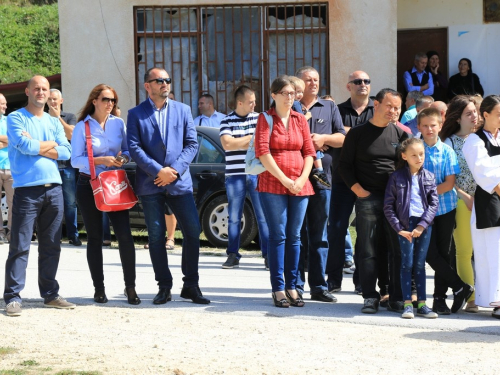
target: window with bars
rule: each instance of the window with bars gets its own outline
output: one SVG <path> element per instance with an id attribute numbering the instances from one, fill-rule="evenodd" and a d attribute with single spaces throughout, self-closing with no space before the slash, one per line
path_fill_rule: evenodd
<path id="1" fill-rule="evenodd" d="M 296 70 L 306 64 L 316 68 L 320 74 L 320 95 L 327 94 L 329 85 L 328 18 L 327 3 L 281 4 L 277 5 L 215 6 L 177 7 L 171 6 L 135 7 L 135 13 L 136 89 L 138 103 L 146 99 L 146 93 L 143 87 L 143 77 L 146 70 L 154 66 L 165 68 L 172 79 L 171 89 L 175 94 L 176 99 L 192 107 L 194 116 L 198 115 L 197 101 L 201 94 L 209 93 L 214 97 L 216 110 L 226 114 L 233 109 L 233 92 L 240 84 L 246 84 L 256 91 L 257 102 L 256 111 L 268 108 L 270 101 L 269 87 L 273 79 L 282 74 L 293 75 Z"/>

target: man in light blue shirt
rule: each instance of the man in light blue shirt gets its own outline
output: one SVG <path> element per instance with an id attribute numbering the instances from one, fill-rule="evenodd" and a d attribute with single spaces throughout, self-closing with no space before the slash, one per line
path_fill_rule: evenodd
<path id="1" fill-rule="evenodd" d="M 426 69 L 427 64 L 428 60 L 426 53 L 420 52 L 415 55 L 414 67 L 404 73 L 404 83 L 406 92 L 417 91 L 421 92 L 424 95 L 433 95 L 434 91 L 434 85 L 432 75 Z"/>
<path id="2" fill-rule="evenodd" d="M 36 223 L 39 241 L 38 252 L 38 281 L 40 293 L 46 307 L 65 309 L 71 309 L 76 306 L 58 295 L 59 285 L 55 278 L 57 271 L 61 249 L 60 243 L 61 233 L 61 226 L 64 210 L 61 180 L 57 160 L 68 160 L 71 154 L 71 147 L 65 136 L 64 129 L 59 121 L 43 111 L 49 97 L 50 84 L 44 76 L 34 76 L 29 82 L 25 92 L 28 98 L 28 106 L 9 114 L 7 121 L 7 131 L 11 169 L 15 189 L 12 210 L 12 226 L 9 253 L 6 263 L 4 298 L 7 316 L 21 316 L 21 293 L 25 285 L 27 264 L 34 224 Z"/>
<path id="3" fill-rule="evenodd" d="M 205 126 L 219 128 L 221 122 L 225 117 L 226 115 L 222 113 L 216 111 L 214 107 L 214 100 L 211 94 L 203 94 L 199 99 L 198 104 L 198 108 L 200 112 L 200 116 L 196 117 L 193 121 L 195 126 Z"/>
<path id="4" fill-rule="evenodd" d="M 416 91 L 412 91 L 407 94 L 405 104 L 406 110 L 401 118 L 400 122 L 405 125 L 417 116 L 416 103 L 417 100 L 423 97 L 423 93 Z"/>
<path id="5" fill-rule="evenodd" d="M 10 163 L 8 157 L 7 121 L 5 114 L 7 107 L 7 102 L 4 95 L 0 94 L 0 191 L 3 187 L 5 191 L 8 210 L 8 220 L 7 229 L 9 232 L 11 228 L 12 210 L 12 204 L 14 191 L 13 186 L 13 181 L 10 169 Z M 7 242 L 10 236 L 10 232 L 6 234 L 3 225 L 4 219 L 2 214 L 0 212 L 0 219 L 2 220 L 0 224 L 0 244 Z"/>

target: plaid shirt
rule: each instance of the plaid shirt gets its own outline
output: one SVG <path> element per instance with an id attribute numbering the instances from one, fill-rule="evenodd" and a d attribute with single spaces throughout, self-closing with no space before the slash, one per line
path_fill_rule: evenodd
<path id="1" fill-rule="evenodd" d="M 442 184 L 447 176 L 460 174 L 460 169 L 456 155 L 452 148 L 439 140 L 433 147 L 428 146 L 424 140 L 425 154 L 424 168 L 433 173 L 436 179 L 436 185 Z M 453 189 L 438 196 L 439 200 L 439 206 L 436 216 L 442 215 L 451 211 L 457 207 L 457 193 L 454 187 Z"/>
<path id="2" fill-rule="evenodd" d="M 289 179 L 295 180 L 302 174 L 304 163 L 304 158 L 308 156 L 315 157 L 316 153 L 311 138 L 308 124 L 304 116 L 294 111 L 290 111 L 288 130 L 287 132 L 281 119 L 276 113 L 275 109 L 272 108 L 266 112 L 273 116 L 273 126 L 271 139 L 269 136 L 269 126 L 263 114 L 259 116 L 255 132 L 255 150 L 256 158 L 270 153 L 277 165 Z M 276 194 L 294 195 L 276 178 L 267 171 L 258 175 L 257 191 Z M 308 178 L 303 188 L 296 196 L 314 195 L 313 188 Z"/>

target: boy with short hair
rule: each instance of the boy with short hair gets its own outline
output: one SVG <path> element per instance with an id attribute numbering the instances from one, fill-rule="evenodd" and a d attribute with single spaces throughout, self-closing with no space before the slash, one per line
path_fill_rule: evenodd
<path id="1" fill-rule="evenodd" d="M 303 80 L 299 78 L 294 76 L 290 76 L 290 80 L 295 89 L 295 99 L 292 108 L 294 110 L 305 115 L 307 121 L 311 118 L 311 113 L 301 106 L 300 100 L 302 99 L 305 88 L 305 84 Z M 329 188 L 331 187 L 327 177 L 323 169 L 321 158 L 322 159 L 324 155 L 322 151 L 316 151 L 316 158 L 314 161 L 314 167 L 312 170 L 312 177 L 316 180 L 321 184 Z"/>
<path id="2" fill-rule="evenodd" d="M 435 217 L 426 261 L 435 270 L 435 283 L 433 311 L 442 315 L 449 315 L 450 311 L 445 301 L 448 288 L 452 288 L 454 295 L 454 300 L 451 310 L 454 314 L 459 311 L 474 291 L 473 287 L 463 282 L 451 265 L 450 257 L 457 202 L 457 194 L 454 188 L 455 177 L 460 171 L 456 155 L 452 148 L 442 142 L 438 135 L 442 126 L 442 118 L 440 112 L 434 108 L 426 108 L 419 113 L 417 118 L 418 128 L 424 141 L 425 155 L 424 168 L 433 173 L 435 177 L 439 201 L 438 211 Z"/>

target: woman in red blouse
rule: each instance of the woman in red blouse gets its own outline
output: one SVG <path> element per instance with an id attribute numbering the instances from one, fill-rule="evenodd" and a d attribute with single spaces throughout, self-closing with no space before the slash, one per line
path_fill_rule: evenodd
<path id="1" fill-rule="evenodd" d="M 268 256 L 273 300 L 276 307 L 304 306 L 304 302 L 295 289 L 297 279 L 300 248 L 300 232 L 308 202 L 308 196 L 315 194 L 308 178 L 316 155 L 311 138 L 308 123 L 303 115 L 291 110 L 295 95 L 295 89 L 287 76 L 280 76 L 274 80 L 271 86 L 271 96 L 275 101 L 267 113 L 272 116 L 273 124 L 271 137 L 269 133 L 270 128 L 263 113 L 259 117 L 255 134 L 255 153 L 267 170 L 258 176 L 257 192 L 259 191 L 265 216 L 269 229 Z"/>

